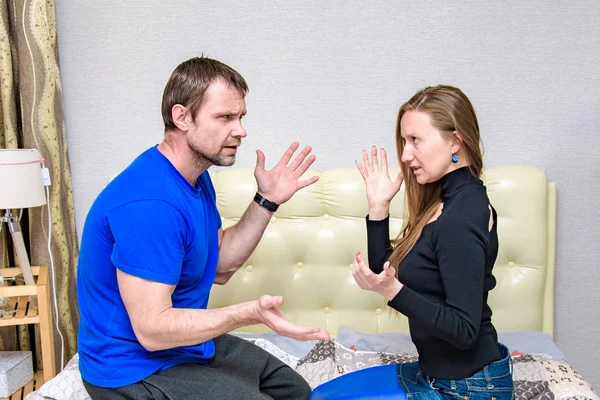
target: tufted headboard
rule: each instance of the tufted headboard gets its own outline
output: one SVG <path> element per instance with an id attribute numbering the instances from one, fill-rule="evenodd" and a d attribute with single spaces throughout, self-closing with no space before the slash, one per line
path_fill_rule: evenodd
<path id="1" fill-rule="evenodd" d="M 356 251 L 367 252 L 365 218 L 368 211 L 363 180 L 355 168 L 329 170 L 319 174 L 319 181 L 299 192 L 275 213 L 260 243 L 249 259 L 225 286 L 213 286 L 209 307 L 218 307 L 258 298 L 262 294 L 283 295 L 285 300 L 282 312 L 295 323 L 317 325 L 335 335 L 341 324 L 366 333 L 395 332 L 409 333 L 407 319 L 386 306 L 384 299 L 375 293 L 363 291 L 354 282 L 350 269 Z M 493 272 L 497 280 L 496 288 L 490 293 L 489 301 L 493 311 L 493 323 L 500 332 L 527 330 L 553 334 L 554 269 L 556 208 L 555 184 L 548 181 L 542 169 L 525 166 L 487 168 L 483 177 L 492 204 L 497 211 L 500 248 Z M 254 196 L 256 186 L 252 169 L 231 168 L 210 173 L 217 192 L 217 203 L 225 228 L 237 222 Z M 403 196 L 398 194 L 391 205 L 390 236 L 395 237 L 401 229 L 404 207 Z M 269 329 L 262 325 L 242 328 L 246 332 L 262 332 Z M 397 169 L 390 171 L 391 177 L 398 173 Z M 318 174 L 310 171 L 306 175 Z"/>

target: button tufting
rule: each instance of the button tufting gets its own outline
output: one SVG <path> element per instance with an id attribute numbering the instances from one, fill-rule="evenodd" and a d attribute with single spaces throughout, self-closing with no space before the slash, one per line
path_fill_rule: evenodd
<path id="1" fill-rule="evenodd" d="M 377 315 L 381 315 L 382 314 L 382 310 L 379 308 L 378 307 L 375 311 Z"/>
<path id="2" fill-rule="evenodd" d="M 512 266 L 511 267 L 515 265 L 515 263 L 511 261 L 509 263 L 508 261 L 508 266 Z"/>
<path id="3" fill-rule="evenodd" d="M 326 314 L 330 313 L 330 311 L 329 307 L 325 307 L 323 311 L 324 311 L 325 315 Z"/>
<path id="4" fill-rule="evenodd" d="M 325 220 L 329 220 L 330 219 L 330 215 L 328 214 L 324 214 L 324 218 Z"/>
<path id="5" fill-rule="evenodd" d="M 302 262 L 298 262 L 296 266 L 298 267 L 296 268 L 302 268 L 303 267 L 303 263 Z"/>
<path id="6" fill-rule="evenodd" d="M 251 272 L 253 268 L 251 265 L 247 265 L 249 266 L 246 266 L 246 270 L 249 272 Z"/>
<path id="7" fill-rule="evenodd" d="M 276 221 L 276 217 L 274 216 L 272 216 L 270 220 L 270 223 L 275 223 Z"/>

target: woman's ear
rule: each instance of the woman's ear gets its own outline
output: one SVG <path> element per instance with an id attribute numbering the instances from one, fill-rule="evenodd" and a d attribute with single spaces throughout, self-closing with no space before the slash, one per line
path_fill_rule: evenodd
<path id="1" fill-rule="evenodd" d="M 451 136 L 452 148 L 452 154 L 454 154 L 458 153 L 462 146 L 463 141 L 462 134 L 458 131 L 457 130 L 452 132 Z"/>
<path id="2" fill-rule="evenodd" d="M 187 131 L 189 127 L 189 122 L 187 117 L 189 113 L 188 112 L 187 108 L 180 104 L 175 104 L 172 108 L 171 112 L 172 114 L 172 119 L 177 128 L 183 131 Z"/>

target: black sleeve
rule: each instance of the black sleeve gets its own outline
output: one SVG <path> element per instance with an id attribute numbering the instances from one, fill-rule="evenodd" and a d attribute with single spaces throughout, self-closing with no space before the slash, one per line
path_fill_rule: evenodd
<path id="1" fill-rule="evenodd" d="M 433 302 L 405 286 L 400 291 L 388 304 L 408 317 L 416 320 L 431 330 L 432 334 L 460 349 L 467 349 L 473 346 L 478 338 L 482 315 L 486 252 L 489 236 L 488 228 L 489 222 L 489 213 L 488 204 L 474 204 L 471 201 L 456 205 L 458 209 L 450 210 L 447 216 L 437 225 L 437 239 L 435 245 L 435 250 L 438 261 L 441 278 L 446 297 L 446 305 Z"/>
<path id="2" fill-rule="evenodd" d="M 367 215 L 366 219 L 367 229 L 368 255 L 369 268 L 375 273 L 379 273 L 383 271 L 383 265 L 388 259 L 392 252 L 391 244 L 389 238 L 389 216 L 382 220 L 378 221 L 371 221 Z"/>

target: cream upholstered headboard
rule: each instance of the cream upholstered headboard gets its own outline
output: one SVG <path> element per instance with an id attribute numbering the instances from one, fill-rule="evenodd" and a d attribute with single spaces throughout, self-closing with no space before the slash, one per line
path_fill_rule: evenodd
<path id="1" fill-rule="evenodd" d="M 262 294 L 283 295 L 286 301 L 281 311 L 295 323 L 317 325 L 335 335 L 342 324 L 366 333 L 395 332 L 408 333 L 407 319 L 386 307 L 384 299 L 375 293 L 363 291 L 354 282 L 350 268 L 356 251 L 367 252 L 365 218 L 368 211 L 363 181 L 355 168 L 329 170 L 319 174 L 319 181 L 299 192 L 275 213 L 260 243 L 249 259 L 225 286 L 213 286 L 209 307 L 218 307 L 258 298 Z M 500 248 L 494 270 L 497 283 L 489 298 L 495 326 L 501 332 L 526 330 L 553 333 L 554 267 L 556 208 L 555 184 L 548 181 L 542 169 L 525 166 L 487 168 L 483 176 L 491 202 L 497 211 Z M 217 203 L 225 228 L 237 222 L 254 196 L 256 186 L 252 169 L 230 168 L 211 174 L 217 193 Z M 397 195 L 391 207 L 391 236 L 395 237 L 401 228 L 404 204 L 402 195 Z M 261 332 L 268 329 L 262 324 L 241 329 L 247 332 Z"/>

